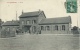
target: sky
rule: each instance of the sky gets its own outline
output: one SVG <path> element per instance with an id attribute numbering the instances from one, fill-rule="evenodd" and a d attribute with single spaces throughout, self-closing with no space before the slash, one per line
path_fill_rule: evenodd
<path id="1" fill-rule="evenodd" d="M 17 18 L 19 21 L 19 17 L 21 14 L 23 9 L 23 12 L 29 12 L 43 10 L 47 18 L 53 18 L 60 17 L 64 17 L 71 16 L 72 22 L 72 27 L 75 26 L 76 26 L 80 27 L 80 21 L 79 23 L 80 19 L 80 1 L 78 0 L 77 0 L 78 4 L 77 3 L 78 7 L 78 12 L 76 13 L 66 13 L 66 8 L 65 10 L 64 2 L 67 0 L 0 0 L 0 18 L 4 21 L 16 20 L 16 10 L 17 12 Z M 78 26 L 77 23 L 77 18 L 78 20 Z"/>

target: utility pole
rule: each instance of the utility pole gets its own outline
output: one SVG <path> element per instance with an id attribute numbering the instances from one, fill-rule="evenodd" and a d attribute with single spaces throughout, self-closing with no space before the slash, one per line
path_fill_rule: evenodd
<path id="1" fill-rule="evenodd" d="M 78 26 L 78 16 L 77 18 L 77 28 Z"/>
<path id="2" fill-rule="evenodd" d="M 17 10 L 16 12 L 16 22 L 17 20 Z"/>
<path id="3" fill-rule="evenodd" d="M 80 23 L 79 25 L 80 22 L 79 21 L 80 19 L 79 20 L 78 18 L 80 18 L 80 4 L 80 0 L 78 0 L 78 13 L 79 13 L 77 19 L 77 25 L 79 31 L 79 29 L 80 25 L 79 27 Z"/>
<path id="4" fill-rule="evenodd" d="M 24 13 L 22 9 L 22 15 Z"/>

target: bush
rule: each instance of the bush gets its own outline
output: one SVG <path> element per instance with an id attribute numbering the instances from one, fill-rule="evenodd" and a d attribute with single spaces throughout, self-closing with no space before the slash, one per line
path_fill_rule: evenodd
<path id="1" fill-rule="evenodd" d="M 76 26 L 74 26 L 72 30 L 73 34 L 79 34 L 78 27 Z"/>
<path id="2" fill-rule="evenodd" d="M 15 37 L 15 31 L 11 30 L 8 31 L 7 29 L 2 29 L 1 32 L 1 36 L 2 38 L 11 37 Z"/>

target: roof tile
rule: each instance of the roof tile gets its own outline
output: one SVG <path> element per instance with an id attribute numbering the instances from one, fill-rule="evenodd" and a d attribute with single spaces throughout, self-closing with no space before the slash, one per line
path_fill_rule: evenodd
<path id="1" fill-rule="evenodd" d="M 19 26 L 19 21 L 8 21 L 4 23 L 3 22 L 2 26 Z"/>
<path id="2" fill-rule="evenodd" d="M 42 12 L 44 11 L 33 11 L 35 12 L 30 12 L 24 13 L 19 16 L 20 18 L 27 17 L 32 17 L 37 16 Z"/>
<path id="3" fill-rule="evenodd" d="M 54 24 L 67 23 L 71 23 L 71 17 L 69 15 L 68 17 L 64 17 L 54 18 L 49 18 L 41 20 L 42 21 L 38 24 Z"/>

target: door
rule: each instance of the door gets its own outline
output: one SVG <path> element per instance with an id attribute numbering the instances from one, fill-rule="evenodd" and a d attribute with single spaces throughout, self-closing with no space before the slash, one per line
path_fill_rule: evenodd
<path id="1" fill-rule="evenodd" d="M 33 26 L 33 33 L 37 32 L 36 31 L 36 26 Z"/>
<path id="2" fill-rule="evenodd" d="M 25 26 L 24 29 L 24 31 L 30 33 L 30 26 Z"/>

